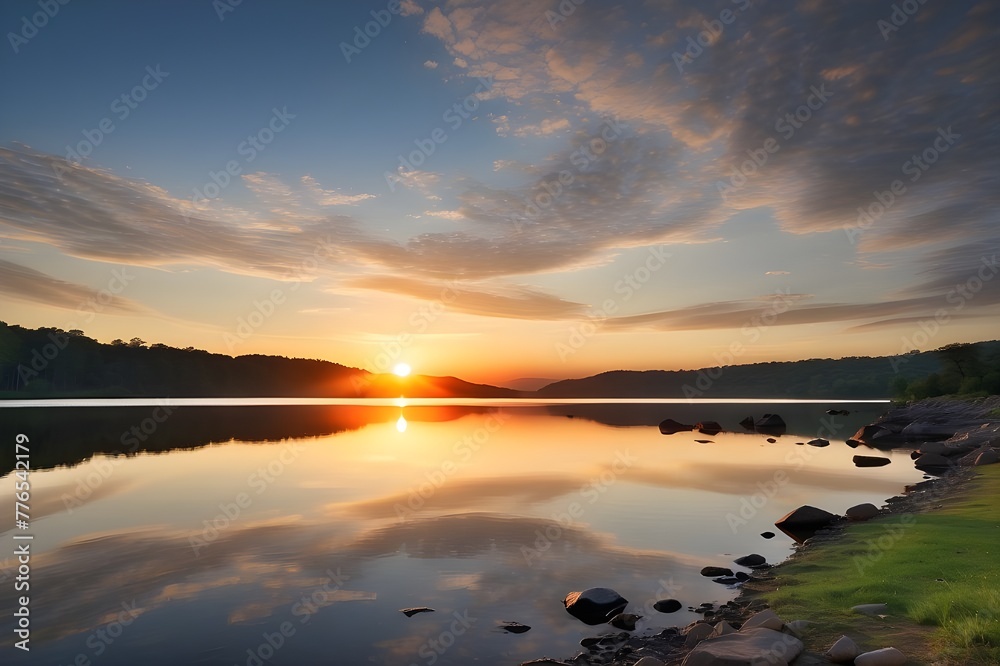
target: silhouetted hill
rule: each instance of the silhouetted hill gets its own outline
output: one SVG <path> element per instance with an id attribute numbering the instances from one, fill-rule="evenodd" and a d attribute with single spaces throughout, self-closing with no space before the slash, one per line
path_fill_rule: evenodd
<path id="1" fill-rule="evenodd" d="M 559 381 L 539 389 L 535 394 L 539 397 L 596 397 L 743 398 L 800 398 L 867 399 L 885 398 L 898 394 L 901 387 L 919 379 L 940 374 L 946 370 L 948 358 L 937 351 L 916 352 L 894 357 L 851 357 L 839 359 L 816 359 L 800 361 L 760 363 L 677 371 L 611 371 L 584 378 Z M 978 358 L 991 359 L 1000 354 L 1000 341 L 960 345 Z M 988 385 L 974 389 L 992 391 Z"/>
<path id="2" fill-rule="evenodd" d="M 226 356 L 192 348 L 180 349 L 160 344 L 148 345 L 140 339 L 104 344 L 85 336 L 82 331 L 67 331 L 51 328 L 29 329 L 0 322 L 0 395 L 7 398 L 76 397 L 355 397 L 517 397 L 519 393 L 509 389 L 470 383 L 454 377 L 435 377 L 418 375 L 402 378 L 386 374 L 377 374 L 327 361 L 262 355 Z"/>

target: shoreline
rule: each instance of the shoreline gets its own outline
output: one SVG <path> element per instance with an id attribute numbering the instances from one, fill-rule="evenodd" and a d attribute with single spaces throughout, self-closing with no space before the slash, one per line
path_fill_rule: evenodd
<path id="1" fill-rule="evenodd" d="M 607 637 L 605 652 L 592 653 L 584 652 L 565 660 L 546 658 L 523 662 L 521 666 L 582 666 L 601 664 L 608 666 L 680 666 L 700 642 L 688 640 L 687 635 L 696 625 L 730 623 L 736 632 L 751 616 L 771 608 L 768 598 L 785 584 L 786 571 L 801 562 L 821 556 L 830 544 L 836 544 L 855 531 L 855 527 L 869 523 L 885 527 L 890 521 L 912 523 L 915 516 L 933 514 L 967 493 L 970 480 L 976 477 L 975 456 L 988 449 L 996 452 L 1000 442 L 1000 395 L 976 399 L 932 398 L 893 407 L 856 433 L 847 443 L 854 448 L 869 447 L 877 451 L 901 448 L 941 452 L 948 456 L 945 467 L 930 465 L 918 468 L 933 476 L 927 480 L 907 486 L 901 494 L 886 499 L 876 517 L 861 521 L 842 519 L 820 530 L 802 543 L 781 563 L 755 570 L 733 600 L 714 609 L 714 613 L 685 627 L 670 627 L 654 635 L 636 636 L 622 632 Z M 821 654 L 830 646 L 817 644 L 806 636 L 803 652 L 790 662 L 778 655 L 767 654 L 767 663 L 775 665 L 812 666 L 834 663 Z M 794 628 L 777 620 L 782 632 L 792 641 L 802 637 L 805 624 L 822 624 L 822 617 L 787 617 Z M 932 654 L 926 664 L 974 663 L 948 660 Z M 928 628 L 923 638 L 928 645 L 932 629 Z M 899 647 L 905 651 L 909 646 L 901 641 Z M 915 622 L 896 617 L 906 624 Z M 914 453 L 915 464 L 921 462 Z"/>

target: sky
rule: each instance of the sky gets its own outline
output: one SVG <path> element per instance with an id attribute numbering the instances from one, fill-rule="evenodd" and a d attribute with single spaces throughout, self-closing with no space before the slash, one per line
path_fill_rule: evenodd
<path id="1" fill-rule="evenodd" d="M 568 378 L 614 369 L 668 369 L 808 358 L 896 354 L 998 337 L 1000 227 L 1000 71 L 993 46 L 1000 31 L 1000 5 L 991 2 L 762 0 L 612 2 L 595 0 L 336 2 L 195 1 L 73 2 L 16 0 L 0 4 L 0 82 L 0 319 L 12 324 L 79 329 L 102 342 L 131 338 L 234 355 L 260 353 L 325 359 L 381 373 L 404 361 L 416 371 L 500 384 L 521 377 Z"/>

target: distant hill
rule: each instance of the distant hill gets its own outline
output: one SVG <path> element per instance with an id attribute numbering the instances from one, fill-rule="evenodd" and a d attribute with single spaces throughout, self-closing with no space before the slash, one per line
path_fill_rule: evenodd
<path id="1" fill-rule="evenodd" d="M 0 397 L 24 399 L 50 397 L 359 397 L 517 397 L 519 393 L 509 389 L 472 383 L 453 377 L 412 376 L 403 378 L 388 374 L 378 374 L 326 361 L 261 355 L 228 356 L 191 348 L 179 349 L 160 344 L 148 345 L 140 339 L 104 344 L 85 336 L 82 331 L 65 331 L 53 328 L 29 329 L 0 322 Z"/>
<path id="2" fill-rule="evenodd" d="M 500 383 L 503 386 L 518 391 L 535 391 L 543 387 L 553 383 L 558 380 L 542 378 L 520 378 Z"/>
<path id="3" fill-rule="evenodd" d="M 591 397 L 740 398 L 795 398 L 874 399 L 891 397 L 897 392 L 895 388 L 925 377 L 938 375 L 946 371 L 946 358 L 936 350 L 891 357 L 857 357 L 762 363 L 677 371 L 652 370 L 646 371 L 611 371 L 588 377 L 555 382 L 538 390 L 535 395 L 539 397 Z M 965 346 L 983 358 L 995 358 L 1000 352 L 1000 341 L 991 341 Z"/>

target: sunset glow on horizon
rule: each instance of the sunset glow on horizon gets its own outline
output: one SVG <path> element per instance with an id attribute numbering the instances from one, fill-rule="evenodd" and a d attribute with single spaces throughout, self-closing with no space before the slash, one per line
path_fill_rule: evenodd
<path id="1" fill-rule="evenodd" d="M 535 3 L 524 0 L 376 3 L 99 3 L 66 5 L 28 36 L 20 34 L 38 3 L 18 0 L 0 8 L 5 34 L 3 79 L 12 96 L 0 111 L 0 317 L 10 325 L 79 329 L 102 342 L 140 340 L 219 353 L 320 358 L 382 374 L 451 376 L 496 385 L 522 378 L 563 379 L 618 369 L 677 369 L 811 358 L 890 355 L 997 337 L 1000 170 L 1000 74 L 993 45 L 1000 14 L 997 3 L 917 4 L 913 13 L 894 16 L 892 3 L 723 0 L 667 3 Z"/>

